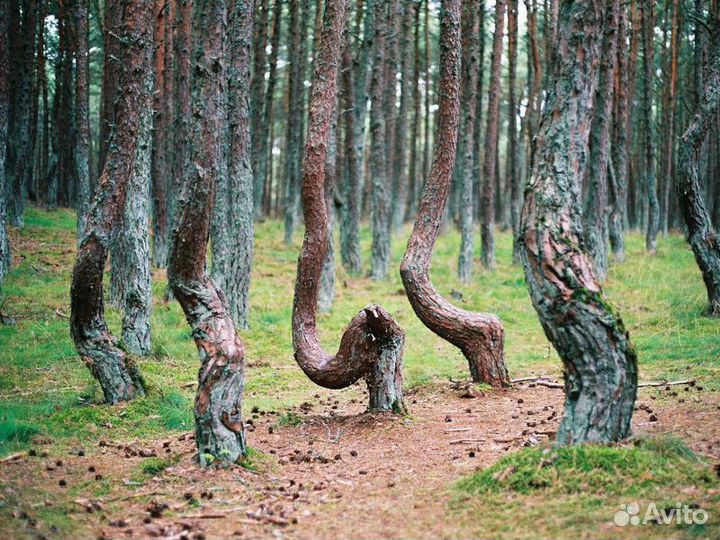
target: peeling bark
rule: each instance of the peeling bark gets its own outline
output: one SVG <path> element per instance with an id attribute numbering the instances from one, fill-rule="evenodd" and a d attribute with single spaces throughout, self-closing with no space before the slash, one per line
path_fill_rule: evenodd
<path id="1" fill-rule="evenodd" d="M 593 112 L 592 103 L 598 84 L 604 22 L 609 5 L 616 10 L 620 0 L 564 0 L 561 4 L 552 76 L 540 131 L 537 137 L 533 170 L 527 186 L 521 220 L 520 252 L 531 298 L 545 332 L 563 361 L 566 395 L 564 416 L 557 434 L 557 445 L 618 441 L 628 436 L 637 389 L 637 356 L 620 317 L 604 298 L 601 286 L 593 271 L 591 259 L 584 249 L 583 240 L 581 183 L 585 171 Z"/>
<path id="2" fill-rule="evenodd" d="M 712 123 L 717 120 L 717 115 L 720 110 L 720 12 L 709 23 L 712 32 L 710 45 L 708 49 L 709 58 L 704 78 L 704 88 L 699 97 L 698 108 L 681 140 L 679 151 L 679 170 L 677 190 L 681 210 L 687 229 L 687 239 L 693 251 L 697 263 L 702 273 L 708 296 L 709 312 L 712 316 L 720 316 L 720 242 L 703 198 L 703 191 L 700 185 L 699 169 L 700 155 Z"/>
<path id="3" fill-rule="evenodd" d="M 386 310 L 376 305 L 368 305 L 354 317 L 342 338 L 338 352 L 333 356 L 323 350 L 318 340 L 316 315 L 319 284 L 323 261 L 328 248 L 328 220 L 324 194 L 325 170 L 330 123 L 335 113 L 337 74 L 348 0 L 326 2 L 323 28 L 319 43 L 315 65 L 309 111 L 308 132 L 303 163 L 303 178 L 302 201 L 306 228 L 302 249 L 299 257 L 292 318 L 292 333 L 296 361 L 307 376 L 318 385 L 332 389 L 345 388 L 364 376 L 368 385 L 371 411 L 404 411 L 402 388 L 402 353 L 404 342 L 404 333 Z"/>
<path id="4" fill-rule="evenodd" d="M 141 142 L 143 126 L 143 115 L 151 109 L 153 32 L 152 5 L 124 0 L 118 7 L 123 14 L 119 29 L 118 58 L 122 59 L 116 66 L 117 88 L 121 89 L 114 103 L 114 115 L 117 125 L 111 136 L 106 162 L 89 214 L 84 234 L 80 243 L 73 273 L 71 292 L 71 330 L 77 351 L 101 386 L 107 402 L 113 404 L 144 395 L 143 383 L 137 366 L 117 345 L 107 326 L 104 315 L 103 292 L 103 272 L 112 236 L 118 232 L 118 222 L 121 218 L 129 184 L 135 173 L 135 162 L 138 146 Z"/>
<path id="5" fill-rule="evenodd" d="M 225 57 L 227 8 L 225 0 L 209 0 L 196 3 L 194 22 L 195 43 L 193 52 L 192 135 L 192 165 L 186 169 L 182 196 L 178 203 L 177 227 L 173 231 L 168 269 L 168 278 L 174 295 L 181 305 L 191 329 L 201 362 L 194 412 L 196 440 L 201 466 L 232 464 L 242 457 L 246 450 L 241 412 L 244 381 L 244 346 L 236 331 L 225 296 L 206 273 L 206 254 L 217 178 L 223 165 L 222 139 L 225 131 L 225 109 L 227 86 Z M 232 15 L 247 16 L 249 12 L 240 10 Z"/>
<path id="6" fill-rule="evenodd" d="M 459 118 L 460 50 L 460 0 L 444 0 L 441 10 L 440 28 L 441 34 L 441 47 L 438 122 L 434 146 L 432 167 L 422 197 L 414 226 L 400 270 L 400 274 L 409 300 L 416 314 L 428 328 L 460 349 L 468 360 L 471 374 L 474 381 L 487 383 L 497 387 L 509 386 L 509 379 L 504 360 L 504 329 L 496 315 L 467 312 L 452 305 L 439 294 L 430 281 L 429 272 L 432 253 L 450 193 L 452 172 L 454 166 Z"/>

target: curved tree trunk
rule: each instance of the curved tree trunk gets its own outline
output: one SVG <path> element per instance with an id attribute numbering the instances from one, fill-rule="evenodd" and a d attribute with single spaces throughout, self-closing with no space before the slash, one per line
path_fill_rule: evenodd
<path id="1" fill-rule="evenodd" d="M 342 338 L 338 352 L 333 356 L 323 351 L 317 336 L 316 315 L 320 275 L 328 245 L 328 219 L 324 195 L 325 167 L 330 124 L 335 113 L 337 74 L 348 0 L 339 0 L 326 3 L 323 28 L 317 53 L 309 108 L 308 135 L 303 163 L 303 179 L 302 200 L 306 229 L 302 249 L 299 257 L 292 318 L 292 330 L 295 359 L 308 377 L 319 386 L 336 389 L 349 386 L 362 377 L 366 379 L 370 395 L 369 409 L 375 411 L 404 411 L 402 388 L 402 353 L 405 334 L 383 307 L 368 305 L 354 317 Z"/>
<path id="2" fill-rule="evenodd" d="M 207 247 L 217 178 L 223 165 L 226 130 L 226 111 L 227 75 L 225 66 L 227 5 L 224 0 L 196 1 L 194 26 L 192 115 L 193 121 L 192 167 L 187 168 L 182 198 L 178 203 L 177 225 L 173 233 L 168 268 L 168 278 L 174 295 L 181 305 L 192 331 L 201 361 L 194 413 L 195 419 L 196 442 L 201 466 L 235 463 L 246 451 L 241 415 L 244 380 L 244 346 L 236 331 L 224 294 L 205 272 Z M 252 10 L 247 1 L 235 0 L 230 8 L 230 20 L 238 23 L 232 27 L 251 28 L 251 23 L 246 26 L 245 17 L 251 17 Z"/>
<path id="3" fill-rule="evenodd" d="M 467 312 L 453 306 L 439 294 L 430 282 L 429 271 L 433 249 L 448 200 L 455 157 L 459 117 L 460 47 L 460 0 L 445 0 L 441 9 L 441 46 L 438 124 L 435 138 L 432 167 L 423 194 L 413 230 L 401 265 L 400 272 L 408 298 L 416 314 L 428 328 L 460 349 L 468 360 L 473 381 L 489 383 L 496 387 L 509 386 L 509 380 L 504 361 L 504 331 L 500 320 L 495 315 Z"/>
<path id="4" fill-rule="evenodd" d="M 566 398 L 564 416 L 557 435 L 557 445 L 615 441 L 628 437 L 637 388 L 637 357 L 621 319 L 603 297 L 602 289 L 593 271 L 592 262 L 583 245 L 581 185 L 585 168 L 593 110 L 590 106 L 598 83 L 604 24 L 607 11 L 619 9 L 619 0 L 563 0 L 559 14 L 559 28 L 552 76 L 541 128 L 536 141 L 535 163 L 527 187 L 521 219 L 520 251 L 531 298 L 547 337 L 555 347 L 564 364 Z"/>
<path id="5" fill-rule="evenodd" d="M 130 182 L 135 174 L 137 148 L 142 139 L 146 112 L 151 110 L 153 31 L 152 5 L 126 0 L 117 7 L 123 12 L 118 43 L 120 61 L 116 65 L 118 96 L 114 104 L 114 116 L 117 124 L 112 133 L 103 173 L 90 210 L 84 234 L 81 240 L 73 273 L 71 293 L 71 330 L 77 351 L 100 384 L 107 402 L 112 404 L 144 394 L 143 382 L 135 364 L 117 345 L 107 326 L 104 316 L 103 293 L 103 272 L 111 238 L 118 231 L 117 224 L 121 218 Z"/>
<path id="6" fill-rule="evenodd" d="M 717 118 L 717 114 L 720 109 L 720 13 L 710 24 L 712 28 L 711 44 L 708 50 L 710 56 L 704 79 L 704 90 L 701 94 L 697 110 L 688 128 L 682 137 L 679 153 L 679 170 L 677 190 L 681 210 L 687 229 L 687 238 L 703 276 L 708 296 L 710 315 L 720 316 L 720 244 L 704 201 L 700 184 L 698 169 L 700 152 L 711 125 Z"/>

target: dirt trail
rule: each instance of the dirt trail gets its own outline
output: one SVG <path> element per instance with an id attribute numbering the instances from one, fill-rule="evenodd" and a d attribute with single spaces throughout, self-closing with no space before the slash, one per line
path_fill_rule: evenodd
<path id="1" fill-rule="evenodd" d="M 239 468 L 220 471 L 200 471 L 193 462 L 194 442 L 191 435 L 127 445 L 109 441 L 84 449 L 83 455 L 33 457 L 0 466 L 4 502 L 16 509 L 16 519 L 22 521 L 29 536 L 55 536 L 41 523 L 33 523 L 35 510 L 44 504 L 38 493 L 45 493 L 50 505 L 68 504 L 78 527 L 75 536 L 106 538 L 299 538 L 440 538 L 462 536 L 448 511 L 452 483 L 462 476 L 491 464 L 507 452 L 546 441 L 556 430 L 562 410 L 562 390 L 526 385 L 484 395 L 461 385 L 441 384 L 421 388 L 407 396 L 411 417 L 363 414 L 365 400 L 359 388 L 341 394 L 341 400 L 328 393 L 319 394 L 294 410 L 302 424 L 279 426 L 279 414 L 248 410 L 248 440 L 251 447 L 265 455 L 252 457 L 261 473 Z M 634 433 L 673 433 L 685 439 L 692 448 L 708 456 L 720 456 L 720 432 L 717 394 L 681 393 L 682 402 L 659 389 L 643 389 L 634 420 Z M 132 480 L 142 462 L 152 455 L 174 459 L 178 463 L 139 485 Z M 97 482 L 108 482 L 110 494 L 90 496 Z"/>

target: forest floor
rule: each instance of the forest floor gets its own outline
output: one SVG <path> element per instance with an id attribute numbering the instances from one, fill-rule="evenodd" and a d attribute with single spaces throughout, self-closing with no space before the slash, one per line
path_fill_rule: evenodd
<path id="1" fill-rule="evenodd" d="M 75 249 L 73 212 L 30 209 L 23 231 L 11 230 L 15 266 L 1 292 L 0 311 L 6 323 L 0 331 L 0 538 L 460 538 L 483 537 L 522 538 L 720 538 L 720 322 L 704 317 L 705 292 L 691 253 L 679 235 L 661 239 L 656 257 L 645 256 L 640 235 L 630 235 L 627 261 L 612 267 L 605 291 L 623 316 L 639 353 L 641 381 L 692 380 L 694 384 L 640 388 L 631 442 L 617 446 L 552 450 L 551 442 L 562 413 L 562 390 L 524 381 L 502 392 L 467 384 L 466 362 L 454 348 L 428 332 L 414 316 L 395 273 L 383 284 L 339 273 L 336 306 L 318 320 L 327 349 L 334 348 L 351 316 L 370 301 L 382 304 L 396 317 L 406 333 L 405 372 L 407 416 L 365 414 L 366 391 L 359 385 L 338 392 L 320 389 L 307 380 L 292 359 L 289 321 L 299 233 L 294 246 L 283 245 L 281 223 L 269 222 L 258 225 L 250 329 L 243 333 L 248 359 L 245 411 L 250 453 L 242 465 L 228 470 L 200 471 L 193 461 L 192 403 L 198 358 L 178 304 L 163 302 L 164 272 L 154 272 L 153 356 L 138 361 L 151 389 L 147 397 L 115 407 L 102 405 L 100 391 L 76 355 L 68 332 L 69 284 Z M 560 362 L 545 339 L 526 292 L 521 268 L 511 265 L 511 239 L 507 233 L 498 233 L 498 267 L 493 273 L 478 270 L 472 285 L 461 286 L 455 276 L 459 238 L 453 231 L 439 239 L 432 280 L 444 294 L 459 290 L 465 308 L 497 312 L 505 323 L 507 362 L 513 379 L 541 375 L 552 381 L 561 381 Z M 612 519 L 622 506 L 638 502 L 642 519 L 650 503 L 669 513 L 677 503 L 709 512 L 705 524 L 615 525 Z M 408 230 L 392 245 L 397 268 Z M 117 331 L 119 320 L 116 310 L 108 310 L 112 330 Z M 369 231 L 363 229 L 363 248 L 369 250 Z"/>

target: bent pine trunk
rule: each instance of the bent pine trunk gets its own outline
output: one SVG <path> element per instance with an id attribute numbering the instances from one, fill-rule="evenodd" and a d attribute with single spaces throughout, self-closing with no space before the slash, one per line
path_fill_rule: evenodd
<path id="1" fill-rule="evenodd" d="M 488 383 L 496 387 L 509 386 L 510 382 L 504 360 L 504 329 L 496 315 L 468 312 L 457 308 L 442 297 L 430 282 L 429 271 L 432 253 L 449 195 L 455 158 L 459 116 L 460 50 L 460 0 L 444 0 L 441 12 L 440 26 L 441 32 L 441 46 L 438 124 L 435 139 L 432 165 L 411 236 L 401 265 L 400 272 L 408 298 L 416 314 L 428 328 L 460 349 L 468 360 L 473 381 Z"/>
<path id="2" fill-rule="evenodd" d="M 244 385 L 244 346 L 236 330 L 225 296 L 206 273 L 206 254 L 217 178 L 224 164 L 221 148 L 226 142 L 226 105 L 227 86 L 225 56 L 228 9 L 225 0 L 210 0 L 195 3 L 194 31 L 196 38 L 193 54 L 194 84 L 192 98 L 193 142 L 192 166 L 187 169 L 182 197 L 178 204 L 177 224 L 172 239 L 168 270 L 168 278 L 174 295 L 181 305 L 191 329 L 201 362 L 194 412 L 196 441 L 201 466 L 232 464 L 242 457 L 246 450 L 242 418 L 242 397 Z M 233 2 L 232 17 L 250 17 L 253 12 L 240 2 Z"/>
<path id="3" fill-rule="evenodd" d="M 404 333 L 387 311 L 379 306 L 369 305 L 356 315 L 343 335 L 337 355 L 330 355 L 323 350 L 318 340 L 316 316 L 321 270 L 328 247 L 328 218 L 324 194 L 325 171 L 330 124 L 335 114 L 337 74 L 348 0 L 338 0 L 325 3 L 325 15 L 314 70 L 309 110 L 307 139 L 303 163 L 302 205 L 306 227 L 302 249 L 299 257 L 292 318 L 292 330 L 295 359 L 306 375 L 319 386 L 335 389 L 347 387 L 362 377 L 366 379 L 370 396 L 369 411 L 404 411 L 402 387 L 402 354 L 404 342 Z"/>
<path id="4" fill-rule="evenodd" d="M 128 188 L 135 171 L 136 148 L 142 138 L 144 116 L 151 108 L 153 32 L 152 5 L 125 0 L 120 7 L 123 16 L 118 43 L 120 60 L 116 65 L 118 96 L 114 103 L 116 126 L 112 133 L 105 164 L 80 243 L 73 273 L 71 292 L 71 330 L 77 351 L 102 387 L 106 402 L 113 404 L 144 395 L 143 381 L 135 364 L 117 345 L 107 326 L 104 315 L 103 292 L 103 272 L 111 239 L 121 218 Z"/>
<path id="5" fill-rule="evenodd" d="M 637 389 L 637 356 L 621 318 L 606 301 L 589 255 L 584 251 L 581 184 L 585 170 L 593 112 L 591 105 L 598 84 L 604 22 L 608 8 L 618 10 L 619 0 L 564 0 L 560 8 L 557 46 L 554 55 L 553 77 L 536 143 L 535 160 L 527 188 L 521 219 L 520 251 L 531 298 L 545 332 L 563 361 L 565 381 L 565 403 L 564 416 L 557 434 L 557 445 L 618 441 L 628 436 Z"/>
<path id="6" fill-rule="evenodd" d="M 712 122 L 717 120 L 717 113 L 720 108 L 720 15 L 711 23 L 713 27 L 712 45 L 708 49 L 710 57 L 705 75 L 705 85 L 695 114 L 688 128 L 682 137 L 679 152 L 679 170 L 677 190 L 681 210 L 687 229 L 687 238 L 703 276 L 709 303 L 709 313 L 714 316 L 720 316 L 720 247 L 717 236 L 703 198 L 698 171 L 699 167 L 699 156 Z"/>

